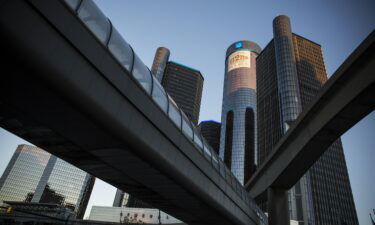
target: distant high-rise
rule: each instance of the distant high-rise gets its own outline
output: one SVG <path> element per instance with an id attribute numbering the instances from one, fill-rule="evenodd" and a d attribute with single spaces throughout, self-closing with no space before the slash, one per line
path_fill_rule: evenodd
<path id="1" fill-rule="evenodd" d="M 164 47 L 159 47 L 156 52 L 151 70 L 151 71 L 159 82 L 161 83 L 165 70 L 167 63 L 169 59 L 170 53 L 169 49 L 168 49 Z"/>
<path id="2" fill-rule="evenodd" d="M 113 207 L 123 207 L 127 206 L 128 201 L 129 197 L 129 194 L 128 194 L 124 192 L 119 189 L 117 189 L 114 200 L 113 205 Z"/>
<path id="3" fill-rule="evenodd" d="M 117 189 L 115 196 L 114 202 L 113 203 L 113 207 L 121 207 L 140 208 L 153 208 L 153 207 L 143 201 L 136 198 L 132 195 L 130 195 L 127 193 L 119 189 Z"/>
<path id="4" fill-rule="evenodd" d="M 41 178 L 44 170 L 49 160 L 51 155 L 47 152 L 41 150 L 33 146 L 25 145 L 19 145 L 15 151 L 3 174 L 0 179 L 0 200 L 11 201 L 23 201 L 26 199 L 28 192 L 33 194 L 29 197 L 30 201 Z"/>
<path id="5" fill-rule="evenodd" d="M 93 186 L 95 178 L 83 171 L 37 147 L 26 145 L 19 145 L 0 180 L 0 200 L 13 201 L 24 201 L 40 203 L 49 203 L 62 205 L 73 210 L 76 214 L 78 218 L 83 218 Z"/>
<path id="6" fill-rule="evenodd" d="M 320 45 L 298 35 L 292 33 L 289 18 L 285 16 L 277 16 L 273 22 L 274 38 L 259 55 L 256 60 L 257 72 L 258 147 L 258 165 L 262 163 L 299 115 L 309 104 L 314 98 L 327 80 L 327 76 L 322 53 Z M 357 225 L 358 222 L 341 142 L 339 138 L 309 170 L 289 192 L 289 205 L 290 219 L 295 220 L 304 225 L 345 224 L 352 225 Z M 263 209 L 266 209 L 266 197 L 256 199 Z"/>
<path id="7" fill-rule="evenodd" d="M 197 70 L 175 62 L 167 62 L 167 64 L 163 79 L 162 80 L 162 84 L 166 91 L 173 99 L 176 103 L 193 123 L 197 125 L 199 118 L 200 108 L 202 93 L 204 79 L 201 73 Z"/>
<path id="8" fill-rule="evenodd" d="M 220 156 L 242 184 L 248 180 L 254 171 L 255 165 L 256 133 L 256 64 L 255 60 L 262 49 L 256 43 L 248 41 L 238 41 L 229 46 L 226 53 L 225 66 L 225 75 L 221 121 L 222 121 L 220 140 Z"/>
<path id="9" fill-rule="evenodd" d="M 221 123 L 214 121 L 211 120 L 207 121 L 202 121 L 199 125 L 198 127 L 200 131 L 202 136 L 204 137 L 207 142 L 213 149 L 218 155 L 219 153 L 220 141 Z"/>

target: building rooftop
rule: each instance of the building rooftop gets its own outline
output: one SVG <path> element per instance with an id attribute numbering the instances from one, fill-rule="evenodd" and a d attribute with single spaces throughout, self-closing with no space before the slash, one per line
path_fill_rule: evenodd
<path id="1" fill-rule="evenodd" d="M 184 68 L 188 70 L 190 70 L 194 72 L 199 73 L 203 80 L 204 80 L 204 78 L 200 71 L 191 67 L 178 63 L 174 61 L 170 61 L 167 63 L 171 63 L 179 66 Z"/>

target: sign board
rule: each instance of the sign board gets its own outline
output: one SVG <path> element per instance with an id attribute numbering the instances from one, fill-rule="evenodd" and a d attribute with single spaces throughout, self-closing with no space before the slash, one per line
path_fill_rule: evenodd
<path id="1" fill-rule="evenodd" d="M 243 47 L 243 46 L 242 42 L 238 42 L 236 43 L 235 44 L 235 48 L 238 49 Z"/>
<path id="2" fill-rule="evenodd" d="M 228 72 L 234 69 L 245 67 L 245 68 L 249 68 L 251 67 L 250 58 L 250 51 L 240 50 L 242 51 L 237 51 L 231 54 L 228 59 Z"/>

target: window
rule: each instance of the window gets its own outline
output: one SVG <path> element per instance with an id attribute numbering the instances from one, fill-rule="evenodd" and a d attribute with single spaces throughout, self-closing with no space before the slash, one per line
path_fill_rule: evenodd
<path id="1" fill-rule="evenodd" d="M 169 108 L 168 113 L 169 117 L 175 124 L 178 128 L 181 128 L 181 117 L 180 112 L 176 104 L 170 96 L 168 96 L 169 100 Z"/>
<path id="2" fill-rule="evenodd" d="M 108 45 L 108 49 L 121 65 L 129 72 L 131 72 L 131 68 L 133 63 L 134 56 L 133 58 L 133 52 L 131 48 L 128 44 L 122 37 L 117 30 L 113 27 L 112 30 L 112 34 Z"/>
<path id="3" fill-rule="evenodd" d="M 139 58 L 135 53 L 134 55 L 134 65 L 132 73 L 134 78 L 139 82 L 144 89 L 149 94 L 151 93 L 152 77 L 150 76 L 152 76 L 149 70 Z"/>
<path id="4" fill-rule="evenodd" d="M 217 157 L 215 153 L 213 153 L 212 156 L 212 162 L 213 166 L 217 169 L 219 169 L 219 162 Z"/>
<path id="5" fill-rule="evenodd" d="M 80 2 L 80 0 L 65 0 L 65 1 L 67 4 L 69 6 L 75 11 L 77 8 Z"/>
<path id="6" fill-rule="evenodd" d="M 204 144 L 204 156 L 210 161 L 211 161 L 211 157 L 212 155 L 211 150 L 209 146 L 205 141 Z"/>
<path id="7" fill-rule="evenodd" d="M 199 132 L 195 130 L 194 133 L 194 140 L 195 144 L 199 147 L 199 149 L 203 150 L 203 143 L 201 139 L 200 134 Z"/>
<path id="8" fill-rule="evenodd" d="M 98 39 L 104 44 L 106 44 L 109 36 L 110 29 L 110 25 L 109 21 L 101 11 L 92 0 L 84 0 L 81 5 L 79 9 L 78 14 L 79 17 Z"/>
<path id="9" fill-rule="evenodd" d="M 190 121 L 182 111 L 181 110 L 182 118 L 183 118 L 182 121 L 182 130 L 186 137 L 188 137 L 189 140 L 193 140 L 193 131 L 190 125 Z"/>
<path id="10" fill-rule="evenodd" d="M 255 121 L 254 112 L 252 108 L 247 108 L 245 114 L 245 160 L 244 179 L 244 183 L 246 183 L 251 177 L 251 176 L 255 171 Z"/>
<path id="11" fill-rule="evenodd" d="M 168 106 L 168 102 L 166 94 L 163 88 L 160 84 L 156 79 L 153 75 L 153 87 L 152 96 L 153 100 L 157 103 L 164 112 L 167 112 Z"/>
<path id="12" fill-rule="evenodd" d="M 232 150 L 233 132 L 233 111 L 229 111 L 227 114 L 226 121 L 225 141 L 224 150 L 224 161 L 228 168 L 231 168 L 232 154 Z"/>

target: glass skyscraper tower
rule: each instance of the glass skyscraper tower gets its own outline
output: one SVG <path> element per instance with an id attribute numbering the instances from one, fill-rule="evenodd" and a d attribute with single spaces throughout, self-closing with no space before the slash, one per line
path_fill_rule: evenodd
<path id="1" fill-rule="evenodd" d="M 221 122 L 222 121 L 220 140 L 220 156 L 242 184 L 246 182 L 254 171 L 255 164 L 256 132 L 256 58 L 261 51 L 261 49 L 256 43 L 248 41 L 239 41 L 228 47 L 226 54 L 224 87 Z"/>
<path id="2" fill-rule="evenodd" d="M 199 120 L 200 109 L 202 94 L 204 79 L 200 71 L 184 65 L 175 62 L 169 61 L 167 64 L 162 81 L 162 84 L 166 91 L 173 99 L 176 103 L 193 123 L 195 125 L 197 125 Z"/>
<path id="3" fill-rule="evenodd" d="M 256 60 L 257 70 L 257 95 L 258 129 L 258 165 L 264 162 L 269 154 L 299 115 L 309 104 L 314 98 L 327 80 L 327 76 L 322 53 L 320 45 L 291 32 L 290 19 L 286 16 L 277 16 L 273 22 L 274 38 L 259 55 Z M 351 189 L 341 140 L 337 139 L 323 155 L 294 186 L 289 192 L 289 205 L 290 219 L 299 221 L 300 224 L 309 225 L 319 225 L 338 224 L 357 225 L 358 222 Z M 267 210 L 266 196 L 263 196 L 256 200 L 262 209 Z"/>
<path id="4" fill-rule="evenodd" d="M 153 63 L 151 69 L 151 71 L 158 81 L 161 83 L 163 78 L 166 66 L 169 59 L 170 53 L 169 49 L 168 49 L 164 47 L 159 47 L 156 52 L 155 55 Z"/>
<path id="5" fill-rule="evenodd" d="M 37 186 L 42 176 L 44 170 L 49 160 L 51 155 L 47 152 L 33 146 L 25 145 L 19 145 L 17 148 L 0 179 L 0 200 L 17 201 L 24 201 L 28 193 L 34 193 Z"/>
<path id="6" fill-rule="evenodd" d="M 22 201 L 40 203 L 47 203 L 63 205 L 68 208 L 72 209 L 76 214 L 78 218 L 83 218 L 92 189 L 94 184 L 95 178 L 85 172 L 37 147 L 26 145 L 19 145 L 0 180 L 0 200 L 9 201 Z"/>
<path id="7" fill-rule="evenodd" d="M 198 129 L 200 130 L 202 136 L 217 154 L 219 154 L 220 144 L 220 139 L 221 125 L 222 124 L 212 120 L 207 120 L 209 121 L 203 121 L 198 125 Z"/>

